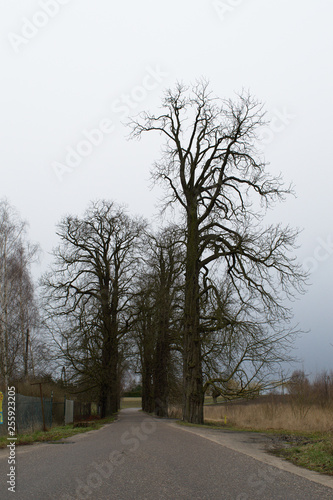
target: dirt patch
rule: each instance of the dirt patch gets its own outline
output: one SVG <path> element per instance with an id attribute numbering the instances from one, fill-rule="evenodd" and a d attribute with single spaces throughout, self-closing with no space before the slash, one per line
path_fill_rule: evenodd
<path id="1" fill-rule="evenodd" d="M 270 447 L 274 450 L 284 448 L 288 448 L 296 446 L 299 446 L 321 441 L 323 440 L 317 439 L 312 439 L 306 436 L 293 435 L 289 434 L 283 434 L 279 435 L 274 435 L 270 436 L 272 441 L 272 446 Z M 270 451 L 269 447 L 267 451 Z"/>

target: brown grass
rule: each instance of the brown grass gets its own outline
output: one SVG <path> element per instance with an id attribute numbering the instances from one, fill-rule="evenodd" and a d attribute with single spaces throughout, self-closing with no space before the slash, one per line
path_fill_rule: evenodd
<path id="1" fill-rule="evenodd" d="M 238 405 L 206 406 L 204 410 L 204 417 L 206 422 L 223 422 L 226 415 L 228 424 L 240 427 L 255 429 L 280 429 L 293 431 L 320 432 L 327 432 L 333 430 L 333 408 L 323 408 L 315 406 L 307 407 L 293 405 L 290 403 L 286 404 L 276 403 L 265 403 L 253 405 Z"/>
<path id="2" fill-rule="evenodd" d="M 316 406 L 307 406 L 297 405 L 290 403 L 280 403 L 274 402 L 270 403 L 266 403 L 248 404 L 236 404 L 209 406 L 204 406 L 204 418 L 206 423 L 224 424 L 226 416 L 227 425 L 232 426 L 257 430 L 263 430 L 267 429 L 293 431 L 310 432 L 333 432 L 333 407 L 323 408 Z M 172 418 L 181 418 L 181 408 L 170 408 L 169 415 Z"/>
<path id="3" fill-rule="evenodd" d="M 121 409 L 130 408 L 141 408 L 142 406 L 142 401 L 141 397 L 125 397 L 121 398 L 121 403 L 120 407 Z"/>

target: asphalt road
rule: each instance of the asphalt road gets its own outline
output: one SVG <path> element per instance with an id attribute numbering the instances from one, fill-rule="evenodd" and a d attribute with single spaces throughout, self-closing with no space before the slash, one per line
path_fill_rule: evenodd
<path id="1" fill-rule="evenodd" d="M 333 478 L 324 478 L 325 485 L 314 481 L 321 480 L 321 476 L 310 474 L 309 479 L 293 473 L 293 468 L 284 471 L 286 462 L 264 454 L 259 443 L 247 442 L 243 435 L 239 436 L 216 431 L 212 432 L 194 428 L 184 428 L 166 420 L 152 418 L 132 408 L 121 412 L 118 421 L 99 430 L 69 438 L 58 444 L 41 444 L 16 448 L 16 493 L 8 492 L 7 475 L 9 471 L 8 459 L 9 449 L 0 451 L 0 500 L 13 498 L 20 500 L 39 500 L 54 499 L 58 500 L 113 499 L 131 500 L 142 499 L 194 499 L 257 500 L 284 499 L 321 500 L 333 498 Z"/>

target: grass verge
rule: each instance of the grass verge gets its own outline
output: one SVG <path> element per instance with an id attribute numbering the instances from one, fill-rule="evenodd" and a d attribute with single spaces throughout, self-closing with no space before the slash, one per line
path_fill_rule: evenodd
<path id="1" fill-rule="evenodd" d="M 244 430 L 242 429 L 233 428 L 233 427 L 229 425 L 224 425 L 223 423 L 211 422 L 207 422 L 203 424 L 195 424 L 186 422 L 179 420 L 175 422 L 179 425 L 181 425 L 189 427 L 193 427 L 211 429 L 233 430 Z"/>
<path id="2" fill-rule="evenodd" d="M 279 446 L 273 451 L 274 454 L 287 460 L 298 466 L 327 475 L 333 476 L 333 438 L 332 434 L 323 434 L 319 436 L 306 436 L 302 437 L 291 435 L 287 435 L 289 442 L 287 445 Z"/>
<path id="3" fill-rule="evenodd" d="M 58 441 L 65 438 L 73 436 L 77 434 L 99 429 L 104 425 L 113 422 L 117 416 L 113 416 L 104 419 L 91 421 L 91 425 L 88 427 L 78 427 L 74 428 L 72 424 L 64 426 L 55 427 L 50 429 L 45 432 L 41 431 L 36 431 L 32 433 L 20 434 L 17 435 L 16 445 L 25 445 L 32 444 L 38 442 Z M 7 436 L 5 436 L 0 438 L 0 448 L 5 448 L 9 442 Z"/>

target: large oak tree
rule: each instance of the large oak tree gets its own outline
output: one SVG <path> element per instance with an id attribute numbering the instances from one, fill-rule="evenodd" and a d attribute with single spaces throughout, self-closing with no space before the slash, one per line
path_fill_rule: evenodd
<path id="1" fill-rule="evenodd" d="M 133 277 L 136 271 L 137 244 L 142 228 L 142 221 L 129 218 L 122 208 L 111 202 L 101 201 L 90 205 L 83 217 L 69 216 L 64 218 L 57 228 L 61 243 L 54 253 L 55 262 L 52 269 L 44 279 L 46 321 L 56 340 L 61 351 L 61 357 L 65 359 L 86 389 L 95 388 L 98 393 L 102 418 L 118 411 L 120 401 L 121 345 L 128 331 L 131 312 L 129 306 Z"/>
<path id="2" fill-rule="evenodd" d="M 154 180 L 166 182 L 168 197 L 165 205 L 177 205 L 184 215 L 186 228 L 186 261 L 183 358 L 184 366 L 184 403 L 183 418 L 189 422 L 202 423 L 204 394 L 202 363 L 202 336 L 200 322 L 200 298 L 212 287 L 208 278 L 212 267 L 221 264 L 238 292 L 238 299 L 243 301 L 242 286 L 252 290 L 264 306 L 271 310 L 278 309 L 283 312 L 282 294 L 288 295 L 301 287 L 302 272 L 290 255 L 298 232 L 286 226 L 261 224 L 265 210 L 292 190 L 284 187 L 280 177 L 275 177 L 269 174 L 265 163 L 257 149 L 258 130 L 264 123 L 262 105 L 248 94 L 239 95 L 236 100 L 224 100 L 212 97 L 206 82 L 201 81 L 191 88 L 178 84 L 175 89 L 166 91 L 160 114 L 143 113 L 138 119 L 132 122 L 132 136 L 139 137 L 146 132 L 154 131 L 165 137 L 162 158 L 154 164 L 153 173 Z"/>

